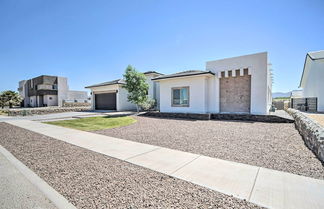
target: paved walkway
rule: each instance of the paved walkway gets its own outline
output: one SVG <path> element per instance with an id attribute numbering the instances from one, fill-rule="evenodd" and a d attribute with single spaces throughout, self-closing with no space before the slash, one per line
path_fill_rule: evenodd
<path id="1" fill-rule="evenodd" d="M 217 191 L 240 198 L 265 207 L 274 208 L 292 208 L 296 209 L 309 208 L 324 208 L 324 181 L 316 179 L 249 165 L 212 158 L 195 154 L 130 141 L 92 133 L 75 130 L 27 120 L 13 120 L 8 123 L 81 147 L 140 166 L 200 185 L 211 189 Z"/>
<path id="2" fill-rule="evenodd" d="M 274 115 L 279 117 L 284 118 L 291 120 L 293 120 L 295 119 L 284 110 L 277 110 L 274 112 L 270 112 L 270 115 Z"/>

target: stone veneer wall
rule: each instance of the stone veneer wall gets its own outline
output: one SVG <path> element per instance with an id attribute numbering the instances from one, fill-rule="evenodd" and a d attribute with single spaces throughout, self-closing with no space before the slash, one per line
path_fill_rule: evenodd
<path id="1" fill-rule="evenodd" d="M 90 107 L 91 105 L 91 103 L 89 102 L 67 102 L 63 101 L 63 107 Z"/>
<path id="2" fill-rule="evenodd" d="M 295 121 L 290 119 L 286 118 L 279 117 L 274 115 L 264 115 L 242 114 L 204 114 L 182 113 L 171 113 L 161 112 L 151 111 L 153 112 L 148 112 L 142 115 L 148 116 L 166 118 L 182 118 L 187 119 L 208 120 L 231 120 L 250 121 L 261 122 L 282 123 L 292 123 Z"/>
<path id="3" fill-rule="evenodd" d="M 49 114 L 53 113 L 70 112 L 77 112 L 88 111 L 90 110 L 90 106 L 88 107 L 50 107 L 32 108 L 25 108 L 9 109 L 6 111 L 8 114 L 8 116 L 19 116 L 38 115 Z"/>
<path id="4" fill-rule="evenodd" d="M 211 114 L 203 114 L 185 113 L 170 113 L 162 112 L 150 111 L 143 114 L 141 115 L 148 116 L 163 118 L 179 118 L 188 119 L 205 120 L 210 120 L 211 118 Z"/>
<path id="5" fill-rule="evenodd" d="M 305 143 L 308 147 L 308 148 L 312 150 L 317 157 L 324 163 L 324 127 L 323 127 L 318 123 L 304 114 L 297 110 L 289 108 L 287 111 L 289 114 L 293 116 L 295 120 L 295 124 L 296 128 L 302 136 Z"/>

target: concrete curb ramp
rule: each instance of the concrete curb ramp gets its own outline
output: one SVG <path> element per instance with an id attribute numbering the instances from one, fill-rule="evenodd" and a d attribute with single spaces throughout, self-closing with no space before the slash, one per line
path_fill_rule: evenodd
<path id="1" fill-rule="evenodd" d="M 22 174 L 35 186 L 58 208 L 63 209 L 75 209 L 77 208 L 70 203 L 69 203 L 67 199 L 66 199 L 43 180 L 21 162 L 17 159 L 8 151 L 0 145 L 0 153 Z"/>
<path id="2" fill-rule="evenodd" d="M 195 154 L 129 141 L 87 132 L 81 131 L 25 120 L 15 120 L 8 123 L 78 146 L 146 168 L 178 178 L 220 192 L 266 207 L 270 208 L 289 209 L 324 208 L 324 181 L 307 177 L 239 163 L 212 158 Z"/>

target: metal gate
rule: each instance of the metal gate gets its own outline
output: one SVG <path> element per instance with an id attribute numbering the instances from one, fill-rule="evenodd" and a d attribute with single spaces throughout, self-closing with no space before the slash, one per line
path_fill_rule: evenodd
<path id="1" fill-rule="evenodd" d="M 317 112 L 317 97 L 310 97 L 306 98 L 291 98 L 291 106 L 294 110 L 295 109 L 302 111 Z"/>

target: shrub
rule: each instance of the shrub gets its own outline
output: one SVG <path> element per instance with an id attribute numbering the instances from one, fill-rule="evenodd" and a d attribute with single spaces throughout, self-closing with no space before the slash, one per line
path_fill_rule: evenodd
<path id="1" fill-rule="evenodd" d="M 142 108 L 141 109 L 146 111 L 149 110 L 153 110 L 155 108 L 156 102 L 154 99 L 148 98 L 143 102 L 138 105 Z"/>

